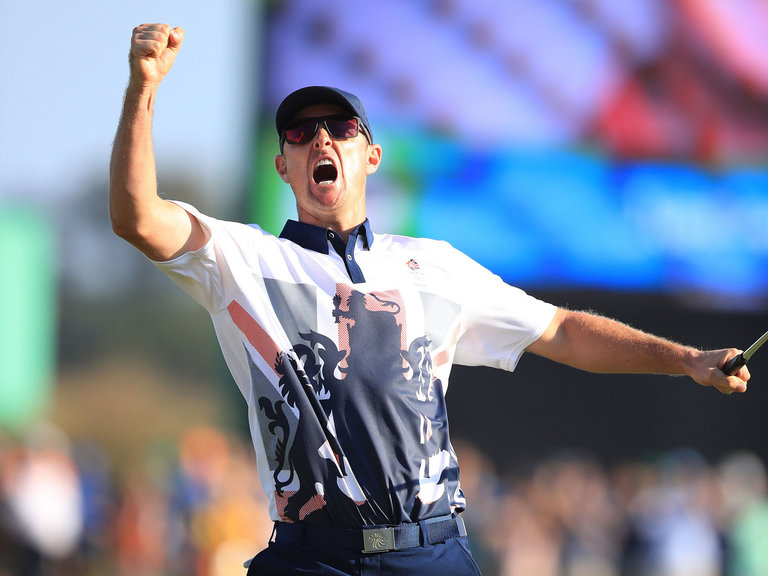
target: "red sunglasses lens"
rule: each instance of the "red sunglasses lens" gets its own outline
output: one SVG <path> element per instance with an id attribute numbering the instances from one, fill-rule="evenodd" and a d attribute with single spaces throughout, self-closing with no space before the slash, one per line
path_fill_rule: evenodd
<path id="1" fill-rule="evenodd" d="M 356 137 L 358 133 L 358 123 L 357 118 L 351 117 L 353 118 L 345 118 L 341 119 L 337 118 L 327 118 L 325 124 L 331 136 L 336 139 L 347 139 Z"/>
<path id="2" fill-rule="evenodd" d="M 285 137 L 286 141 L 292 144 L 300 144 L 309 141 L 315 134 L 317 127 L 317 120 L 309 120 L 291 128 L 285 129 Z"/>

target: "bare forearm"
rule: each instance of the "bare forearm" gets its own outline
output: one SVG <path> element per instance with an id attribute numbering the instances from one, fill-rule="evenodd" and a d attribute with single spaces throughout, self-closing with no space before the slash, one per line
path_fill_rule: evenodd
<path id="1" fill-rule="evenodd" d="M 726 375 L 721 369 L 727 360 L 740 352 L 735 349 L 708 350 L 703 351 L 637 330 L 617 321 L 593 314 L 559 309 L 544 334 L 527 349 L 532 352 L 558 362 L 587 371 L 603 373 L 632 373 L 686 375 L 701 385 L 716 387 L 721 393 L 744 392 L 750 376 L 746 366 L 731 376 Z"/>
<path id="2" fill-rule="evenodd" d="M 138 230 L 143 218 L 154 209 L 158 200 L 157 194 L 156 171 L 152 139 L 152 111 L 156 94 L 156 88 L 151 89 L 129 86 L 125 96 L 124 106 L 113 147 L 110 168 L 109 210 L 113 228 L 117 234 L 127 239 L 139 234 Z"/>
<path id="3" fill-rule="evenodd" d="M 614 320 L 600 316 L 582 312 L 565 311 L 553 343 L 554 359 L 577 368 L 594 372 L 615 373 L 690 374 L 692 362 L 699 351 L 692 348 L 646 333 Z"/>

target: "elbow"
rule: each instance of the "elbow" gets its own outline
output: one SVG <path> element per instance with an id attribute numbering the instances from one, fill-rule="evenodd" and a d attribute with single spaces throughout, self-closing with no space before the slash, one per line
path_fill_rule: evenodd
<path id="1" fill-rule="evenodd" d="M 117 213 L 110 208 L 110 220 L 113 233 L 120 238 L 135 246 L 142 244 L 144 240 L 144 235 L 137 219 L 132 217 L 128 217 L 123 214 Z"/>
<path id="2" fill-rule="evenodd" d="M 111 221 L 111 225 L 113 233 L 117 236 L 127 241 L 131 242 L 137 235 L 135 228 L 122 222 L 112 216 Z"/>
<path id="3" fill-rule="evenodd" d="M 114 234 L 152 259 L 163 259 L 151 250 L 151 244 L 149 239 L 149 235 L 142 231 L 142 227 L 132 220 L 123 220 L 112 217 L 111 220 L 112 229 Z"/>
<path id="4" fill-rule="evenodd" d="M 147 225 L 143 223 L 146 219 L 145 212 L 138 203 L 130 199 L 125 199 L 121 193 L 113 187 L 110 191 L 108 206 L 108 212 L 113 233 L 117 236 L 135 245 L 142 237 L 142 229 L 146 229 Z"/>
<path id="5" fill-rule="evenodd" d="M 122 239 L 129 240 L 137 235 L 137 227 L 134 219 L 127 218 L 110 203 L 109 210 L 109 214 L 111 226 L 113 233 Z"/>

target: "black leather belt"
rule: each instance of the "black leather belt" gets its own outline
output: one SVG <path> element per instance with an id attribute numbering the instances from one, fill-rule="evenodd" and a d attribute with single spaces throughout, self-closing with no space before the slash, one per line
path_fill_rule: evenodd
<path id="1" fill-rule="evenodd" d="M 327 547 L 345 548 L 366 553 L 378 553 L 399 550 L 443 542 L 452 538 L 466 536 L 467 532 L 463 520 L 456 515 L 447 515 L 413 523 L 409 523 L 392 526 L 374 526 L 355 529 L 348 529 L 325 526 L 280 522 L 276 523 L 275 542 L 280 543 L 291 543 L 317 547 Z"/>

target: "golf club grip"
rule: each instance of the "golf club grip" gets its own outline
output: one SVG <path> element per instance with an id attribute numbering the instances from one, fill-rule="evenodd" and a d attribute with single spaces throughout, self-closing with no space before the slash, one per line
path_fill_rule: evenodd
<path id="1" fill-rule="evenodd" d="M 732 375 L 739 369 L 747 363 L 742 353 L 730 359 L 722 368 L 724 373 L 728 375 Z"/>

